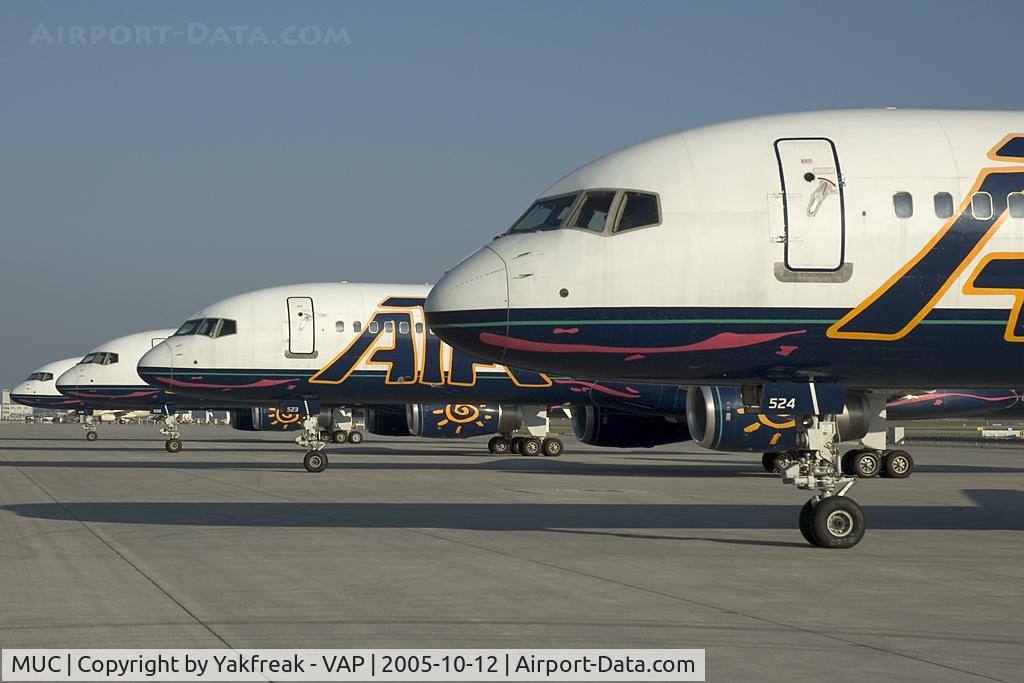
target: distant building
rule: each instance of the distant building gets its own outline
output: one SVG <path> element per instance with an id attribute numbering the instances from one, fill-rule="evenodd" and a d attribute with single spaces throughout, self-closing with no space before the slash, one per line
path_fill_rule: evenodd
<path id="1" fill-rule="evenodd" d="M 24 421 L 26 417 L 32 416 L 33 408 L 12 402 L 11 397 L 11 391 L 6 388 L 2 390 L 2 403 L 0 403 L 0 421 Z"/>

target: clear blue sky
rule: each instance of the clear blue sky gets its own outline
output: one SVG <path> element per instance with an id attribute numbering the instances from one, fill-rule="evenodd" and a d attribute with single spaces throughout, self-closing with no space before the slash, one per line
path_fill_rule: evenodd
<path id="1" fill-rule="evenodd" d="M 1009 2 L 549 2 L 215 2 L 5 2 L 0 5 L 0 319 L 3 323 L 0 385 L 9 386 L 46 361 L 82 353 L 105 339 L 144 329 L 175 326 L 201 306 L 239 292 L 292 281 L 434 281 L 443 270 L 508 225 L 538 193 L 570 169 L 613 149 L 677 129 L 764 113 L 846 107 L 1022 108 L 1020 27 L 1024 21 L 1024 2 Z M 188 44 L 188 24 L 215 27 L 258 26 L 271 41 L 289 26 L 344 27 L 349 40 L 328 46 Z M 158 44 L 49 45 L 36 34 L 41 23 L 55 43 L 61 26 L 168 26 L 187 35 Z"/>

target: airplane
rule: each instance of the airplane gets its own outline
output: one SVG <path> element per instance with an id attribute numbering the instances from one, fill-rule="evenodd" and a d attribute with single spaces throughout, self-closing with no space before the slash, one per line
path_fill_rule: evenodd
<path id="1" fill-rule="evenodd" d="M 700 387 L 729 385 L 740 388 L 743 408 L 768 415 L 797 414 L 802 438 L 780 473 L 784 483 L 817 493 L 800 509 L 799 528 L 809 544 L 846 549 L 860 542 L 865 528 L 863 509 L 847 495 L 857 479 L 845 473 L 836 417 L 851 403 L 867 402 L 872 423 L 862 444 L 877 448 L 887 396 L 927 386 L 994 388 L 1020 384 L 1021 308 L 1024 302 L 1024 115 L 1020 112 L 853 110 L 769 116 L 683 131 L 622 149 L 577 169 L 551 187 L 505 232 L 449 270 L 434 287 L 426 305 L 426 321 L 446 343 L 483 359 L 551 373 L 690 386 L 693 403 L 699 407 Z"/>
<path id="2" fill-rule="evenodd" d="M 444 345 L 423 323 L 422 305 L 428 285 L 320 283 L 277 287 L 241 294 L 207 306 L 184 323 L 176 333 L 141 357 L 136 372 L 149 383 L 177 395 L 253 406 L 250 414 L 240 412 L 231 424 L 242 429 L 302 428 L 297 442 L 307 450 L 303 463 L 309 471 L 320 472 L 327 467 L 326 443 L 337 440 L 325 426 L 338 406 L 364 406 L 366 429 L 376 435 L 445 438 L 494 435 L 487 446 L 493 454 L 556 455 L 562 453 L 562 442 L 549 434 L 549 407 L 568 406 L 575 435 L 583 443 L 603 447 L 646 447 L 694 440 L 710 450 L 761 452 L 765 468 L 773 471 L 786 461 L 784 451 L 795 446 L 795 421 L 745 413 L 736 388 L 715 387 L 719 403 L 708 403 L 702 421 L 687 421 L 688 391 L 680 386 L 598 382 L 526 372 L 480 361 Z M 851 475 L 905 478 L 913 469 L 913 459 L 904 450 L 862 448 L 860 458 L 850 459 Z M 904 402 L 892 412 L 894 417 L 932 416 L 942 406 L 945 415 L 979 412 L 989 405 L 1006 405 L 1005 389 L 995 399 L 976 405 Z M 851 405 L 843 419 L 843 434 L 859 439 L 870 422 L 865 405 Z M 212 334 L 219 326 L 230 325 L 231 335 Z M 269 413 L 277 405 L 286 417 Z"/>
<path id="3" fill-rule="evenodd" d="M 163 414 L 160 432 L 165 438 L 165 449 L 171 453 L 178 453 L 183 447 L 176 411 L 179 407 L 184 410 L 233 407 L 214 400 L 184 399 L 145 383 L 136 372 L 137 361 L 148 350 L 174 333 L 172 328 L 135 333 L 113 339 L 98 346 L 55 378 L 55 389 L 67 398 L 78 401 L 86 413 L 84 427 L 87 441 L 98 440 L 97 418 L 114 420 L 113 411 L 130 417 L 157 414 Z"/>
<path id="4" fill-rule="evenodd" d="M 63 395 L 56 389 L 56 378 L 79 362 L 79 357 L 73 357 L 51 362 L 46 364 L 30 373 L 27 378 L 11 390 L 11 399 L 17 403 L 35 408 L 63 410 L 78 410 L 84 406 L 83 401 Z"/>
<path id="5" fill-rule="evenodd" d="M 380 435 L 456 438 L 491 434 L 490 452 L 558 456 L 565 450 L 562 440 L 550 432 L 549 408 L 594 393 L 620 394 L 626 399 L 638 397 L 639 392 L 482 363 L 442 344 L 424 325 L 422 307 L 430 285 L 394 284 L 361 284 L 341 282 L 303 284 L 270 288 L 239 295 L 208 306 L 185 322 L 172 336 L 146 353 L 138 363 L 137 373 L 152 385 L 178 394 L 254 406 L 252 424 L 266 423 L 257 406 L 275 405 L 306 416 L 298 443 L 307 449 L 304 464 L 309 471 L 321 472 L 329 464 L 324 449 L 332 434 L 324 426 L 322 416 L 340 406 L 365 406 L 367 430 Z M 686 425 L 653 419 L 646 433 L 636 436 L 637 444 L 667 443 L 680 437 Z M 203 333 L 211 325 L 230 325 L 231 335 Z"/>

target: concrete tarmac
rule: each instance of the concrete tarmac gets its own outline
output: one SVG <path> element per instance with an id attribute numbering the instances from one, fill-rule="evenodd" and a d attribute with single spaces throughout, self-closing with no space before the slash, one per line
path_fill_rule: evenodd
<path id="1" fill-rule="evenodd" d="M 184 427 L 185 451 L 167 454 L 155 427 L 103 426 L 99 442 L 87 443 L 78 425 L 0 425 L 0 647 L 453 647 L 706 647 L 708 680 L 1024 680 L 1024 449 L 913 447 L 918 469 L 909 480 L 863 480 L 851 495 L 864 506 L 869 529 L 853 550 L 829 551 L 808 546 L 797 531 L 797 513 L 806 496 L 762 471 L 758 456 L 706 452 L 692 445 L 632 450 L 601 450 L 567 441 L 567 454 L 557 459 L 490 456 L 483 441 L 441 442 L 368 436 L 361 446 L 331 446 L 329 470 L 311 475 L 301 467 L 301 452 L 286 435 L 237 433 L 225 427 Z"/>

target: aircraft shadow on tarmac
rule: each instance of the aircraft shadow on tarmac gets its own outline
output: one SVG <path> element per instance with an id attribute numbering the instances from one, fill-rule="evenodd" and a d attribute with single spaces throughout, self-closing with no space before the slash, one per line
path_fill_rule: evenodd
<path id="1" fill-rule="evenodd" d="M 485 452 L 472 453 L 475 457 L 453 462 L 439 458 L 433 462 L 419 454 L 415 462 L 389 460 L 354 460 L 350 458 L 365 456 L 410 456 L 409 450 L 373 447 L 356 450 L 329 452 L 330 468 L 326 476 L 333 470 L 460 471 L 490 471 L 514 473 L 632 477 L 678 477 L 682 478 L 769 477 L 755 456 L 747 463 L 730 459 L 719 462 L 703 459 L 672 459 L 663 464 L 650 464 L 641 457 L 631 458 L 629 451 L 609 453 L 616 459 L 603 462 L 590 460 L 583 462 L 573 460 L 571 454 L 560 458 L 524 457 L 497 458 Z M 46 468 L 210 470 L 269 470 L 308 475 L 301 466 L 301 451 L 291 449 L 265 449 L 261 452 L 285 450 L 295 458 L 275 461 L 224 460 L 225 449 L 205 450 L 222 458 L 215 460 L 113 460 L 109 459 L 43 460 L 26 460 L 0 459 L 0 468 L 13 467 L 29 469 Z M 915 473 L 1008 474 L 1024 473 L 1024 467 L 977 465 L 939 465 L 917 464 Z M 138 448 L 107 448 L 106 451 L 123 451 L 138 454 Z M 198 449 L 189 449 L 189 453 L 204 452 Z M 432 455 L 451 456 L 450 452 Z M 50 451 L 54 449 L 39 447 L 39 450 Z"/>
<path id="2" fill-rule="evenodd" d="M 102 523 L 183 526 L 333 528 L 431 528 L 500 531 L 526 531 L 596 529 L 792 529 L 796 505 L 701 504 L 404 503 L 359 503 L 115 502 L 20 503 L 1 507 L 4 511 L 31 518 Z M 963 490 L 975 505 L 965 506 L 871 505 L 866 509 L 874 529 L 1024 531 L 1024 490 Z"/>

